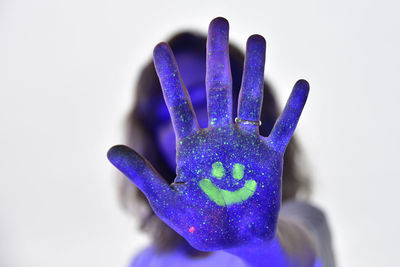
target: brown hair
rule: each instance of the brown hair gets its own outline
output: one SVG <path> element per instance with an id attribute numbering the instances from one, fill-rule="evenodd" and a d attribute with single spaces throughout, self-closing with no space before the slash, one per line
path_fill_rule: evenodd
<path id="1" fill-rule="evenodd" d="M 128 117 L 127 124 L 127 137 L 128 145 L 134 149 L 152 163 L 153 167 L 171 184 L 175 176 L 175 170 L 170 168 L 160 150 L 151 123 L 156 122 L 154 103 L 165 106 L 161 89 L 152 60 L 144 67 L 139 77 L 136 88 L 135 104 Z M 144 195 L 127 179 L 122 179 L 120 186 L 120 195 L 122 203 L 127 210 L 140 215 L 140 228 L 153 234 L 156 247 L 162 251 L 173 248 L 184 240 L 157 217 L 151 209 Z M 284 155 L 284 161 L 282 185 L 282 201 L 293 199 L 301 193 L 306 197 L 309 192 L 309 180 L 298 165 L 299 153 L 297 141 L 293 137 Z M 168 42 L 174 53 L 182 51 L 195 53 L 206 56 L 206 36 L 189 32 L 183 32 L 172 37 Z M 262 124 L 259 131 L 262 136 L 268 136 L 279 113 L 278 107 L 273 96 L 270 85 L 265 81 L 264 86 L 264 96 L 261 117 Z M 233 86 L 232 90 L 234 117 L 236 117 L 237 103 L 243 69 L 244 55 L 237 47 L 230 45 L 229 49 Z M 141 205 L 133 205 L 138 201 Z"/>

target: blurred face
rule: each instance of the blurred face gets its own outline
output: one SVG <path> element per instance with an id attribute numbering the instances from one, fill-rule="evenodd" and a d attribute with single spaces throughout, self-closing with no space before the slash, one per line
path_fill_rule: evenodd
<path id="1" fill-rule="evenodd" d="M 208 125 L 208 120 L 206 100 L 205 80 L 206 66 L 205 55 L 201 55 L 188 52 L 177 52 L 175 55 L 182 79 L 189 93 L 197 118 L 200 127 L 205 129 Z M 165 108 L 159 112 L 159 118 L 156 133 L 156 137 L 161 151 L 171 169 L 175 169 L 176 161 L 175 134 L 169 117 L 168 110 Z"/>

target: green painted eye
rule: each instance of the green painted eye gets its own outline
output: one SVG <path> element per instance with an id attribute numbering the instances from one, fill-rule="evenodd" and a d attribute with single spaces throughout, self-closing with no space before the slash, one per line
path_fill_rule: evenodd
<path id="1" fill-rule="evenodd" d="M 225 170 L 222 163 L 219 160 L 218 162 L 214 162 L 212 165 L 212 176 L 217 177 L 215 178 L 220 179 L 225 176 Z"/>
<path id="2" fill-rule="evenodd" d="M 234 178 L 238 180 L 241 180 L 243 178 L 244 174 L 244 170 L 245 166 L 241 164 L 237 163 L 235 164 L 234 164 L 232 173 L 233 177 Z"/>

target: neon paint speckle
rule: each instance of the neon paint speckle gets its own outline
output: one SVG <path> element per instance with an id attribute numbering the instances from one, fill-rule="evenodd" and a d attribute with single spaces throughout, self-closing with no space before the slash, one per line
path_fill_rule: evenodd
<path id="1" fill-rule="evenodd" d="M 195 230 L 196 229 L 192 226 L 191 226 L 188 231 L 193 234 L 193 233 Z"/>

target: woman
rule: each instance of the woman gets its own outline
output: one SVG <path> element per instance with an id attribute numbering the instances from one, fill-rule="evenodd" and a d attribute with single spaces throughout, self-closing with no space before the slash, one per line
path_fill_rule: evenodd
<path id="1" fill-rule="evenodd" d="M 296 200 L 299 195 L 308 193 L 308 182 L 298 166 L 298 151 L 294 139 L 288 144 L 308 95 L 308 84 L 302 80 L 296 84 L 287 106 L 276 124 L 279 113 L 270 88 L 263 80 L 265 53 L 265 41 L 261 36 L 255 35 L 250 37 L 247 44 L 246 58 L 243 69 L 244 55 L 236 48 L 228 45 L 228 22 L 221 17 L 211 21 L 208 35 L 206 56 L 206 39 L 199 35 L 184 33 L 175 36 L 168 42 L 174 54 L 166 44 L 159 44 L 154 50 L 154 59 L 161 86 L 152 62 L 145 67 L 139 79 L 135 106 L 129 117 L 129 145 L 150 162 L 145 160 L 134 151 L 124 146 L 116 146 L 110 150 L 108 156 L 111 162 L 133 181 L 146 196 L 136 190 L 136 197 L 143 201 L 146 211 L 142 219 L 142 227 L 154 233 L 154 245 L 140 253 L 132 262 L 133 266 L 334 266 L 330 237 L 325 217 L 321 211 L 307 203 Z M 132 187 L 125 180 L 120 188 L 126 207 L 131 203 Z M 283 153 L 285 151 L 283 168 L 281 167 Z M 161 90 L 167 104 L 163 101 Z"/>

